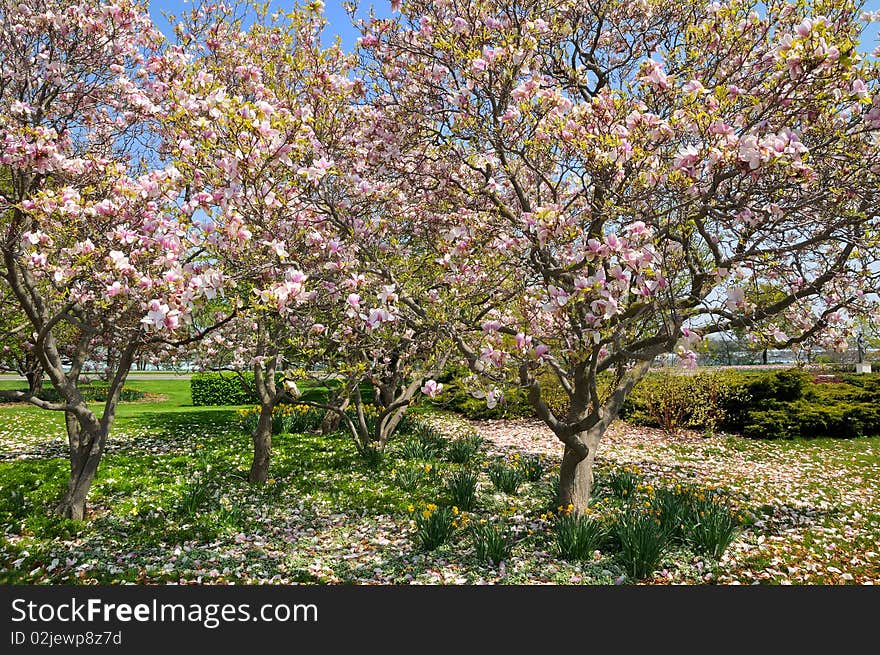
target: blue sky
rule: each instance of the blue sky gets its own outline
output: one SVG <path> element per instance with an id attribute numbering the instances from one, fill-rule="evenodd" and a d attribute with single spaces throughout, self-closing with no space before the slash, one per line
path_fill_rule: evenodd
<path id="1" fill-rule="evenodd" d="M 350 24 L 350 19 L 342 7 L 342 3 L 334 0 L 325 0 L 325 14 L 329 23 L 328 30 L 332 37 L 339 34 L 345 49 L 352 49 L 359 34 Z M 167 34 L 171 33 L 169 26 L 162 16 L 162 12 L 171 13 L 177 13 L 183 9 L 191 7 L 191 3 L 169 0 L 150 0 L 150 12 L 157 25 Z M 390 16 L 390 0 L 380 0 L 373 3 L 374 13 L 378 16 Z M 294 3 L 289 1 L 273 0 L 272 4 L 273 8 L 284 9 L 292 7 Z M 362 3 L 358 16 L 365 16 L 369 14 L 370 2 Z M 879 4 L 880 0 L 876 0 Z"/>
<path id="2" fill-rule="evenodd" d="M 865 37 L 867 37 L 863 43 L 863 48 L 869 51 L 878 45 L 877 38 L 879 32 L 880 34 L 880 23 L 874 22 L 869 27 Z M 865 5 L 865 10 L 870 11 L 880 11 L 880 0 L 869 0 Z"/>
<path id="3" fill-rule="evenodd" d="M 340 35 L 344 48 L 349 49 L 353 47 L 358 34 L 352 27 L 349 19 L 342 7 L 342 3 L 335 0 L 325 0 L 325 11 L 329 24 L 329 32 L 333 35 Z M 151 14 L 159 27 L 170 35 L 169 25 L 162 17 L 162 11 L 173 13 L 189 6 L 189 3 L 170 0 L 151 0 L 150 5 Z M 870 51 L 878 44 L 877 39 L 880 23 L 873 23 L 869 28 L 862 46 L 862 51 Z M 390 16 L 390 0 L 379 0 L 372 3 L 376 14 L 380 16 Z M 865 9 L 869 11 L 880 11 L 880 0 L 868 0 L 865 4 Z M 294 4 L 289 1 L 273 0 L 273 6 L 279 8 L 289 8 Z M 371 3 L 363 1 L 359 15 L 367 15 Z"/>

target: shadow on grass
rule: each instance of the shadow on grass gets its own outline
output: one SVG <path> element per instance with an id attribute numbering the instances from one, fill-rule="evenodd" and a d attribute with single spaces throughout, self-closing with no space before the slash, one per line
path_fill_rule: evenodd
<path id="1" fill-rule="evenodd" d="M 65 485 L 67 463 L 62 458 L 0 464 L 0 489 L 23 489 L 23 495 L 0 496 L 0 517 L 27 537 L 4 546 L 0 561 L 9 573 L 9 582 L 75 581 L 74 569 L 101 583 L 120 581 L 140 582 L 175 581 L 203 568 L 223 570 L 223 562 L 245 557 L 255 579 L 270 579 L 276 572 L 297 582 L 322 582 L 322 578 L 310 572 L 302 536 L 311 527 L 319 530 L 337 527 L 343 514 L 369 522 L 375 517 L 404 513 L 409 503 L 436 502 L 441 491 L 435 481 L 408 492 L 395 484 L 391 469 L 410 463 L 390 452 L 376 468 L 370 468 L 358 455 L 348 435 L 284 434 L 274 436 L 270 473 L 274 484 L 253 488 L 246 480 L 251 454 L 250 437 L 241 430 L 233 409 L 206 410 L 197 413 L 149 412 L 121 419 L 116 437 L 101 464 L 90 497 L 90 506 L 99 510 L 88 522 L 70 522 L 50 515 L 50 509 Z M 405 556 L 389 546 L 380 548 L 380 559 L 396 571 L 408 567 Z M 177 560 L 169 572 L 160 569 L 179 546 L 190 560 L 220 558 L 205 567 Z M 353 581 L 366 574 L 340 564 L 341 579 Z M 28 574 L 57 560 L 61 562 L 52 573 Z M 193 483 L 202 475 L 207 482 L 201 492 Z M 326 556 L 343 563 L 342 555 L 332 551 Z M 19 567 L 10 564 L 24 558 Z M 75 562 L 66 570 L 67 559 Z M 237 573 L 240 580 L 249 573 Z"/>
<path id="2" fill-rule="evenodd" d="M 196 412 L 177 412 L 173 411 L 159 412 L 142 412 L 134 416 L 119 419 L 118 425 L 127 427 L 131 426 L 144 430 L 156 431 L 168 436 L 175 436 L 197 429 L 202 431 L 206 428 L 230 429 L 238 427 L 238 420 L 234 409 L 202 409 Z"/>

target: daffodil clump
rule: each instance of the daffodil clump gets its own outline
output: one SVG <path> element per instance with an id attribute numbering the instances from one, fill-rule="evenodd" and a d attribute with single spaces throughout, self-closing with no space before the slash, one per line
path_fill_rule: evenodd
<path id="1" fill-rule="evenodd" d="M 282 418 L 285 432 L 292 433 L 311 431 L 318 429 L 322 422 L 326 413 L 323 409 L 298 405 L 283 405 L 278 408 Z"/>
<path id="2" fill-rule="evenodd" d="M 548 465 L 546 456 L 542 454 L 537 455 L 529 454 L 520 458 L 518 463 L 521 468 L 523 478 L 530 482 L 536 482 L 541 479 Z"/>
<path id="3" fill-rule="evenodd" d="M 195 516 L 204 506 L 206 502 L 211 495 L 211 489 L 207 473 L 208 471 L 204 469 L 198 469 L 191 474 L 182 489 L 177 504 L 177 512 L 180 517 L 185 518 L 189 518 Z"/>
<path id="4" fill-rule="evenodd" d="M 497 491 L 508 494 L 516 494 L 520 485 L 524 480 L 523 469 L 519 454 L 515 454 L 505 460 L 498 460 L 491 462 L 488 466 L 487 475 Z"/>
<path id="5" fill-rule="evenodd" d="M 447 447 L 446 455 L 446 459 L 452 463 L 465 464 L 471 461 L 478 453 L 483 444 L 483 438 L 479 435 L 474 433 L 452 440 Z"/>
<path id="6" fill-rule="evenodd" d="M 651 574 L 662 556 L 668 549 L 676 546 L 688 549 L 698 554 L 718 560 L 739 533 L 747 517 L 723 491 L 710 485 L 699 486 L 670 481 L 655 485 L 638 480 L 630 492 L 628 485 L 619 485 L 616 490 L 624 504 L 611 509 L 615 525 L 613 533 L 620 546 L 619 558 L 623 561 L 629 573 L 635 577 L 645 577 Z M 620 475 L 619 480 L 638 473 L 631 468 Z"/>
<path id="7" fill-rule="evenodd" d="M 604 522 L 592 515 L 592 511 L 583 515 L 576 515 L 572 503 L 566 506 L 558 505 L 556 515 L 551 511 L 543 515 L 548 520 L 552 521 L 552 528 L 556 546 L 560 557 L 567 560 L 588 560 L 592 558 L 595 552 L 603 547 L 608 535 L 608 529 Z"/>
<path id="8" fill-rule="evenodd" d="M 513 532 L 508 524 L 502 520 L 489 520 L 483 519 L 473 523 L 470 533 L 474 548 L 474 552 L 478 560 L 485 564 L 496 565 L 509 558 L 514 544 Z"/>
<path id="9" fill-rule="evenodd" d="M 416 437 L 411 437 L 403 441 L 400 447 L 399 452 L 400 456 L 409 460 L 432 460 L 437 458 L 438 454 L 437 448 L 432 444 Z"/>
<path id="10" fill-rule="evenodd" d="M 448 541 L 456 528 L 465 525 L 468 519 L 457 507 L 439 506 L 433 503 L 419 503 L 419 506 L 409 505 L 408 509 L 413 516 L 416 526 L 416 538 L 423 550 L 434 550 Z"/>
<path id="11" fill-rule="evenodd" d="M 645 578 L 652 574 L 667 549 L 669 542 L 666 531 L 662 529 L 660 521 L 651 509 L 630 507 L 618 517 L 615 528 L 615 537 L 620 546 L 619 556 L 626 568 L 628 573 L 635 578 Z"/>
<path id="12" fill-rule="evenodd" d="M 225 495 L 219 499 L 220 509 L 219 507 L 218 518 L 219 522 L 224 525 L 237 525 L 241 523 L 243 516 L 243 511 L 241 506 L 234 503 Z"/>
<path id="13" fill-rule="evenodd" d="M 689 546 L 695 551 L 718 560 L 736 537 L 746 519 L 745 513 L 721 490 L 709 485 L 701 487 L 676 483 L 660 491 L 657 504 L 660 509 L 660 519 L 674 539 Z"/>
<path id="14" fill-rule="evenodd" d="M 446 437 L 436 428 L 432 425 L 412 418 L 405 432 L 409 432 L 409 438 L 402 442 L 399 452 L 400 456 L 406 459 L 427 460 L 437 459 L 445 451 Z"/>
<path id="15" fill-rule="evenodd" d="M 720 490 L 710 485 L 703 486 L 683 485 L 679 483 L 673 483 L 658 490 L 654 501 L 657 517 L 672 541 L 689 546 L 698 553 L 717 559 L 735 538 L 747 518 L 744 512 Z"/>
<path id="16" fill-rule="evenodd" d="M 478 474 L 472 470 L 462 469 L 454 472 L 449 475 L 446 481 L 446 488 L 453 503 L 466 510 L 471 510 L 476 506 L 477 500 Z"/>
<path id="17" fill-rule="evenodd" d="M 373 404 L 363 404 L 361 408 L 368 430 L 372 433 L 375 429 L 375 423 L 378 416 L 378 410 Z M 360 421 L 357 409 L 351 407 L 345 411 L 345 414 L 356 423 Z"/>
<path id="18" fill-rule="evenodd" d="M 641 470 L 637 466 L 627 465 L 629 466 L 620 467 L 613 469 L 608 476 L 608 483 L 614 495 L 621 499 L 626 500 L 632 497 L 637 490 L 640 483 Z"/>
<path id="19" fill-rule="evenodd" d="M 392 468 L 391 475 L 396 485 L 402 489 L 408 491 L 412 491 L 424 484 L 442 475 L 440 468 L 429 462 L 415 464 L 406 464 L 398 468 Z"/>
<path id="20" fill-rule="evenodd" d="M 272 434 L 306 432 L 315 430 L 320 426 L 325 414 L 323 410 L 307 406 L 299 405 L 281 404 L 273 408 L 272 419 Z M 259 406 L 255 406 L 237 410 L 240 426 L 244 432 L 253 432 L 257 425 L 261 411 Z"/>
<path id="21" fill-rule="evenodd" d="M 739 533 L 747 519 L 747 513 L 739 508 L 724 490 L 710 485 L 685 484 L 674 480 L 647 481 L 638 467 L 626 466 L 612 469 L 597 487 L 597 492 L 589 508 L 581 515 L 575 515 L 573 505 L 561 505 L 540 514 L 537 527 L 551 535 L 559 557 L 568 560 L 588 560 L 596 556 L 597 551 L 614 557 L 634 579 L 648 577 L 653 573 L 664 555 L 672 549 L 680 549 L 718 560 Z"/>

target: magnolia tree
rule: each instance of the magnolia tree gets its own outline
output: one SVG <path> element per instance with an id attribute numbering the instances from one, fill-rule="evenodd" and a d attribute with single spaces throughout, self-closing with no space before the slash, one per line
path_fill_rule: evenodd
<path id="1" fill-rule="evenodd" d="M 273 411 L 282 400 L 290 398 L 288 386 L 278 383 L 278 375 L 291 365 L 291 345 L 297 330 L 294 310 L 316 297 L 305 282 L 326 263 L 328 238 L 323 220 L 314 213 L 309 197 L 313 182 L 324 175 L 330 163 L 319 135 L 339 131 L 338 114 L 353 86 L 344 76 L 346 59 L 337 47 L 323 49 L 318 38 L 324 22 L 317 6 L 269 16 L 263 7 L 244 4 L 234 7 L 204 4 L 175 20 L 178 43 L 167 52 L 174 68 L 167 71 L 168 88 L 177 110 L 162 118 L 167 151 L 190 183 L 189 195 L 181 210 L 203 225 L 206 238 L 199 256 L 224 270 L 228 279 L 225 305 L 213 310 L 235 318 L 203 344 L 200 353 L 203 366 L 253 372 L 253 391 L 260 404 L 260 415 L 253 434 L 254 451 L 249 480 L 261 484 L 268 479 Z"/>
<path id="2" fill-rule="evenodd" d="M 45 0 L 27 4 L 3 2 L 0 11 L 0 48 L 4 53 L 0 77 L 0 157 L 8 178 L 0 197 L 0 276 L 15 319 L 26 319 L 24 347 L 35 356 L 60 397 L 58 402 L 43 401 L 32 391 L 0 392 L 0 397 L 27 401 L 44 409 L 66 412 L 71 477 L 58 511 L 74 519 L 84 518 L 88 491 L 97 470 L 114 418 L 121 390 L 135 356 L 146 349 L 164 348 L 201 298 L 212 294 L 217 278 L 185 260 L 192 234 L 178 220 L 175 201 L 182 183 L 175 168 L 151 168 L 136 155 L 145 153 L 150 120 L 166 110 L 156 102 L 164 93 L 153 77 L 165 64 L 154 51 L 161 38 L 142 6 L 126 0 L 111 4 L 87 1 L 76 3 Z M 99 412 L 88 407 L 77 387 L 83 369 L 109 350 L 114 352 L 107 399 Z"/>
<path id="3" fill-rule="evenodd" d="M 564 445 L 559 488 L 560 501 L 583 513 L 590 498 L 593 463 L 600 440 L 630 392 L 658 354 L 673 352 L 692 364 L 694 344 L 712 333 L 756 330 L 780 347 L 817 337 L 832 345 L 845 343 L 848 318 L 863 310 L 876 279 L 880 106 L 876 57 L 857 50 L 863 25 L 856 3 L 838 1 L 805 3 L 733 1 L 726 4 L 661 0 L 544 3 L 525 0 L 469 2 L 402 2 L 402 18 L 364 23 L 360 49 L 377 109 L 409 116 L 400 126 L 422 140 L 426 161 L 420 172 L 449 182 L 424 211 L 456 218 L 458 224 L 437 247 L 471 302 L 461 307 L 457 339 L 472 368 L 487 380 L 490 402 L 499 397 L 493 381 L 515 380 L 526 392 L 537 413 Z M 565 392 L 565 406 L 547 404 L 547 379 Z M 757 297 L 747 291 L 767 283 L 782 293 Z"/>
<path id="4" fill-rule="evenodd" d="M 443 389 L 433 379 L 441 372 L 448 357 L 450 343 L 440 328 L 442 321 L 438 321 L 412 299 L 418 292 L 416 280 L 425 279 L 417 275 L 406 275 L 403 265 L 394 271 L 406 282 L 400 284 L 371 274 L 356 273 L 336 280 L 322 280 L 317 291 L 317 303 L 299 315 L 296 349 L 302 359 L 299 368 L 291 372 L 293 379 L 305 379 L 328 387 L 328 399 L 312 401 L 302 394 L 297 403 L 323 409 L 348 431 L 360 453 L 364 455 L 383 451 L 408 408 L 420 392 L 433 397 Z M 372 397 L 363 395 L 365 385 L 371 387 Z M 418 259 L 406 257 L 408 265 Z M 438 297 L 431 302 L 441 303 Z"/>
<path id="5" fill-rule="evenodd" d="M 297 347 L 306 364 L 298 374 L 322 377 L 332 370 L 341 381 L 325 404 L 301 399 L 301 403 L 323 408 L 347 427 L 361 453 L 381 452 L 419 392 L 434 397 L 442 388 L 433 380 L 448 360 L 452 344 L 449 326 L 463 299 L 455 283 L 458 267 L 449 265 L 444 239 L 457 223 L 451 216 L 429 210 L 442 199 L 451 181 L 436 175 L 425 153 L 417 123 L 403 127 L 413 116 L 376 101 L 374 80 L 356 77 L 354 85 L 365 92 L 352 94 L 343 125 L 319 133 L 330 160 L 326 172 L 313 180 L 309 200 L 315 216 L 320 218 L 325 238 L 317 244 L 326 254 L 326 261 L 315 277 L 316 301 L 297 313 L 299 325 Z M 361 391 L 365 384 L 373 388 L 369 403 Z"/>
<path id="6" fill-rule="evenodd" d="M 253 443 L 253 452 L 249 481 L 256 484 L 265 483 L 269 477 L 269 469 L 272 441 L 272 423 L 274 410 L 282 401 L 291 399 L 289 388 L 280 377 L 288 361 L 286 356 L 289 351 L 283 337 L 289 328 L 286 318 L 273 311 L 265 310 L 261 311 L 255 307 L 240 307 L 237 312 L 226 307 L 225 312 L 233 311 L 232 318 L 223 328 L 201 341 L 196 352 L 196 365 L 203 370 L 227 370 L 237 374 L 242 385 L 259 404 L 260 412 L 252 437 Z M 246 372 L 253 373 L 252 377 L 247 377 Z"/>
<path id="7" fill-rule="evenodd" d="M 400 184 L 412 185 L 411 177 L 400 173 L 400 166 L 415 167 L 412 158 L 403 157 L 393 122 L 363 102 L 364 88 L 351 74 L 351 60 L 336 46 L 322 48 L 319 36 L 325 22 L 316 3 L 287 14 L 266 14 L 263 8 L 244 5 L 233 10 L 207 4 L 192 11 L 177 24 L 180 45 L 168 53 L 180 65 L 168 83 L 179 110 L 165 118 L 170 153 L 193 186 L 183 211 L 204 213 L 208 237 L 203 256 L 227 271 L 231 306 L 238 317 L 203 345 L 208 364 L 252 371 L 261 413 L 253 434 L 254 452 L 250 480 L 258 483 L 267 480 L 271 441 L 272 412 L 279 402 L 298 395 L 292 378 L 313 377 L 330 389 L 326 402 L 298 399 L 322 407 L 348 427 L 359 449 L 382 448 L 431 369 L 438 332 L 423 321 L 416 330 L 412 321 L 420 313 L 421 297 L 436 281 L 410 275 L 420 243 L 407 225 L 407 209 L 419 199 L 401 191 Z M 360 389 L 365 380 L 374 384 L 378 418 L 369 421 Z M 407 302 L 415 309 L 402 319 Z M 277 384 L 282 372 L 288 383 Z M 387 268 L 403 262 L 408 268 Z M 345 412 L 352 405 L 355 419 Z"/>
<path id="8" fill-rule="evenodd" d="M 25 378 L 28 385 L 28 393 L 35 396 L 42 392 L 43 370 L 35 351 L 30 323 L 27 319 L 18 309 L 12 298 L 11 293 L 8 289 L 0 289 L 0 337 L 0 372 L 9 372 L 17 374 Z"/>

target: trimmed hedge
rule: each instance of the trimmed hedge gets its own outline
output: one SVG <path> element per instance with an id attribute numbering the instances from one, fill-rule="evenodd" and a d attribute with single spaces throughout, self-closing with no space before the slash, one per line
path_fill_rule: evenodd
<path id="1" fill-rule="evenodd" d="M 880 375 L 815 376 L 798 369 L 789 369 L 770 373 L 738 371 L 707 372 L 691 375 L 659 373 L 646 376 L 631 393 L 621 414 L 622 418 L 638 424 L 661 427 L 670 431 L 685 427 L 713 431 L 719 429 L 742 433 L 745 437 L 766 439 L 831 437 L 846 438 L 880 434 Z"/>
<path id="2" fill-rule="evenodd" d="M 190 384 L 193 405 L 197 406 L 218 405 L 244 405 L 257 403 L 258 399 L 245 385 L 241 377 L 236 373 L 209 372 L 195 374 L 191 377 Z M 248 385 L 253 388 L 254 374 L 246 371 L 243 376 Z"/>
<path id="3" fill-rule="evenodd" d="M 631 423 L 661 428 L 671 432 L 684 428 L 713 432 L 722 431 L 740 433 L 747 437 L 768 439 L 829 437 L 846 438 L 880 434 L 880 374 L 850 374 L 814 375 L 797 367 L 770 372 L 761 370 L 710 370 L 694 374 L 678 373 L 650 373 L 636 385 L 622 408 L 620 417 Z M 483 399 L 473 398 L 462 381 L 469 375 L 468 369 L 451 367 L 437 379 L 445 385 L 443 393 L 430 403 L 462 414 L 473 419 L 535 417 L 535 412 L 520 389 L 506 390 L 504 401 L 490 410 Z M 545 399 L 555 412 L 564 413 L 567 399 L 552 377 L 541 381 Z M 599 380 L 600 393 L 607 382 L 604 377 Z"/>
<path id="4" fill-rule="evenodd" d="M 259 403 L 258 397 L 248 389 L 253 389 L 254 373 L 247 371 L 240 375 L 234 372 L 207 372 L 194 374 L 190 381 L 192 400 L 194 406 L 219 405 L 251 405 Z M 329 380 L 320 386 L 309 382 L 299 383 L 302 399 L 320 402 L 326 402 L 331 388 L 338 385 L 339 381 Z M 374 390 L 370 384 L 364 384 L 361 388 L 362 397 L 366 403 L 372 402 Z M 282 384 L 283 375 L 279 373 L 276 377 L 276 384 Z"/>
<path id="5" fill-rule="evenodd" d="M 104 382 L 92 382 L 88 384 L 80 385 L 79 390 L 81 394 L 86 402 L 106 402 L 109 390 L 109 384 Z M 133 388 L 124 386 L 120 393 L 120 401 L 129 402 L 142 400 L 147 394 L 143 391 Z M 60 395 L 52 386 L 44 389 L 38 394 L 39 398 L 48 402 L 59 402 L 62 400 Z"/>

